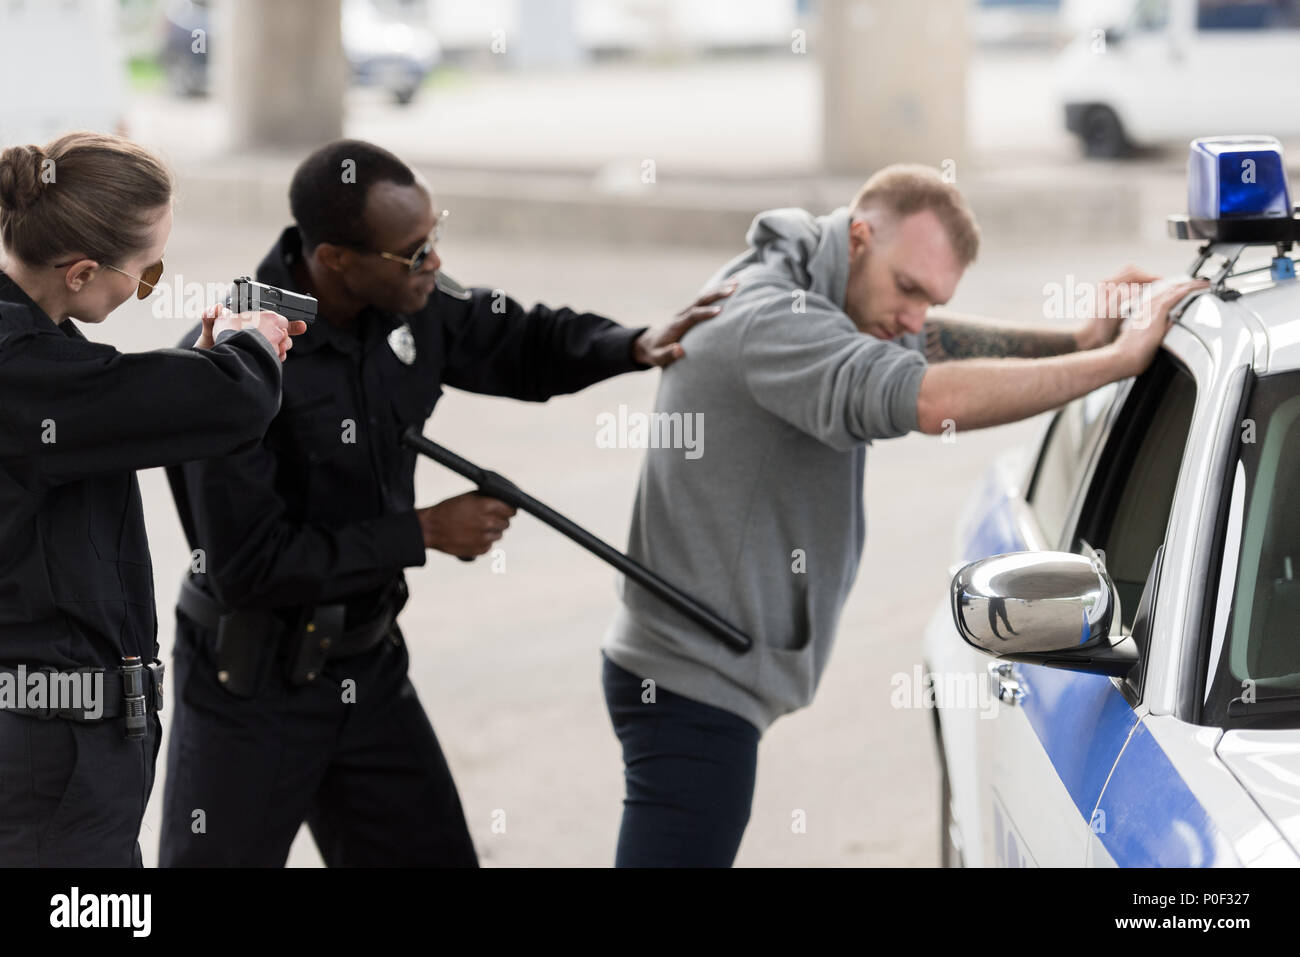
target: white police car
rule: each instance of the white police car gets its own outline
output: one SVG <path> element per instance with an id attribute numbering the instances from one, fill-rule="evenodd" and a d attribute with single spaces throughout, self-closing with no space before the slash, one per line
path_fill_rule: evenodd
<path id="1" fill-rule="evenodd" d="M 1093 392 L 1055 413 L 1038 447 L 998 461 L 958 532 L 962 566 L 925 636 L 943 784 L 941 839 L 945 864 L 975 866 L 1219 866 L 1300 864 L 1300 288 L 1287 253 L 1300 234 L 1276 139 L 1252 137 L 1194 140 L 1189 165 L 1189 215 L 1169 221 L 1172 235 L 1206 240 L 1190 272 L 1213 280 L 1172 325 L 1159 357 L 1143 375 Z"/>

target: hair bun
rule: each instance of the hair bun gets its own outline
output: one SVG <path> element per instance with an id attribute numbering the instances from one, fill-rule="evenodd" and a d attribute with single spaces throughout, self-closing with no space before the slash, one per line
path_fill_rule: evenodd
<path id="1" fill-rule="evenodd" d="M 42 178 L 42 167 L 46 157 L 44 152 L 38 145 L 8 147 L 0 155 L 0 207 L 20 213 L 28 209 L 40 199 L 47 185 Z"/>

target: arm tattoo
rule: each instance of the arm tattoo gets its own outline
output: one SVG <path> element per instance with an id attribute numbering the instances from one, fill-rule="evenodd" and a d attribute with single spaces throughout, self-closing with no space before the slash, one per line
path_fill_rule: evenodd
<path id="1" fill-rule="evenodd" d="M 1076 336 L 1069 331 L 1048 329 L 1040 330 L 945 318 L 927 318 L 924 325 L 925 345 L 925 356 L 928 362 L 933 363 L 956 359 L 981 358 L 1036 358 L 1074 352 L 1077 348 Z"/>

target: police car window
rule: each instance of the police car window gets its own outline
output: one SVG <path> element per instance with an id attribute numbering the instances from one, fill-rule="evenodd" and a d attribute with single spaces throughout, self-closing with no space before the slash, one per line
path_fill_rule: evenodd
<path id="1" fill-rule="evenodd" d="M 1137 382 L 1117 419 L 1087 493 L 1075 536 L 1074 549 L 1080 550 L 1084 541 L 1104 553 L 1105 563 L 1119 595 L 1122 629 L 1128 634 L 1157 551 L 1164 541 L 1196 399 L 1195 380 L 1163 352 Z"/>
<path id="2" fill-rule="evenodd" d="M 1206 692 L 1201 720 L 1220 726 L 1300 726 L 1300 642 L 1296 628 L 1300 622 L 1300 372 L 1263 377 L 1255 384 L 1237 440 L 1238 451 L 1227 494 L 1207 667 Z"/>
<path id="3" fill-rule="evenodd" d="M 1089 454 L 1104 421 L 1104 413 L 1110 406 L 1118 388 L 1118 383 L 1111 383 L 1069 404 L 1058 413 L 1051 424 L 1038 461 L 1027 498 L 1047 542 L 1054 545 L 1060 541 L 1078 483 L 1086 466 Z"/>
<path id="4" fill-rule="evenodd" d="M 1197 7 L 1197 29 L 1202 30 L 1240 30 L 1295 29 L 1300 28 L 1300 0 L 1199 0 Z"/>

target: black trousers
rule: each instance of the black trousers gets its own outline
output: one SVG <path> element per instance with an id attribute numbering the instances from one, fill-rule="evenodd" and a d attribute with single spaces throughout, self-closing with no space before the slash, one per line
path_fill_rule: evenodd
<path id="1" fill-rule="evenodd" d="M 173 718 L 168 749 L 160 855 L 160 866 L 283 866 L 296 833 L 305 819 L 327 866 L 477 866 L 477 859 L 453 779 L 432 727 L 407 676 L 409 657 L 399 629 L 366 654 L 327 662 L 319 680 L 309 686 L 293 687 L 277 671 L 255 699 L 235 698 L 219 684 L 209 648 L 199 629 L 179 615 L 174 668 Z"/>
<path id="2" fill-rule="evenodd" d="M 162 732 L 157 714 L 150 716 L 146 738 L 127 739 L 123 718 L 81 724 L 58 718 L 44 720 L 0 711 L 0 866 L 79 867 L 141 867 L 142 861 L 138 838 L 152 785 Z"/>
<path id="3" fill-rule="evenodd" d="M 646 701 L 641 678 L 616 665 L 602 651 L 604 692 L 613 727 L 623 747 L 626 793 L 615 861 L 617 867 L 729 867 L 733 862 L 750 815 L 754 787 L 759 730 L 749 722 L 725 710 L 678 695 L 659 686 L 653 703 Z"/>

